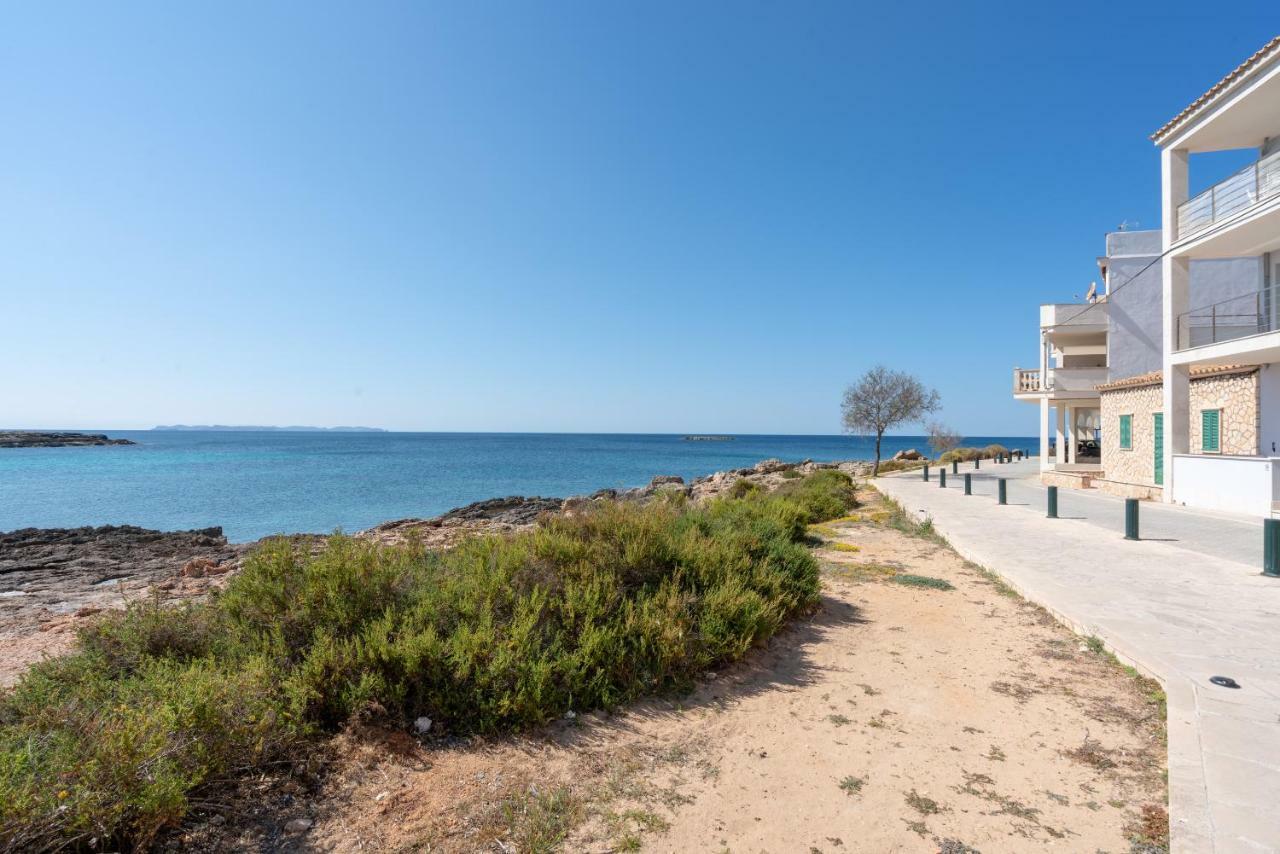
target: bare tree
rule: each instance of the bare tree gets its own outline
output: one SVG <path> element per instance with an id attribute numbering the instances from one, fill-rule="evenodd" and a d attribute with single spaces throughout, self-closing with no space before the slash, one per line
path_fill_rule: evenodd
<path id="1" fill-rule="evenodd" d="M 928 443 L 935 456 L 939 456 L 959 446 L 963 437 L 943 423 L 935 421 L 928 424 L 926 430 L 928 437 Z"/>
<path id="2" fill-rule="evenodd" d="M 844 429 L 848 432 L 875 435 L 875 459 L 873 475 L 877 474 L 881 458 L 881 442 L 886 429 L 919 420 L 940 408 L 940 398 L 936 391 L 925 387 L 917 378 L 905 372 L 893 371 L 881 365 L 872 368 L 845 391 L 842 407 Z"/>

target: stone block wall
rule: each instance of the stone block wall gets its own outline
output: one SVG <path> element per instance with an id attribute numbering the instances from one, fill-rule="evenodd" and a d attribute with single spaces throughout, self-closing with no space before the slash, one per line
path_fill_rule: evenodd
<path id="1" fill-rule="evenodd" d="M 1202 409 L 1221 409 L 1220 428 L 1220 454 L 1256 455 L 1258 450 L 1260 406 L 1259 373 L 1255 370 L 1245 373 L 1217 375 L 1193 379 L 1190 384 L 1190 452 L 1194 454 L 1202 453 Z"/>
<path id="2" fill-rule="evenodd" d="M 1115 485 L 1127 484 L 1154 487 L 1154 414 L 1163 410 L 1162 386 L 1157 383 L 1103 391 L 1100 396 L 1102 427 L 1102 463 L 1105 480 Z M 1202 410 L 1220 408 L 1220 454 L 1253 455 L 1257 453 L 1260 430 L 1260 384 L 1257 369 L 1241 372 L 1193 378 L 1190 383 L 1190 453 L 1202 453 Z M 1131 449 L 1121 449 L 1119 442 L 1119 417 L 1125 414 L 1133 415 Z M 1169 432 L 1166 424 L 1166 442 Z"/>
<path id="3" fill-rule="evenodd" d="M 1163 388 L 1159 383 L 1141 386 L 1104 391 L 1100 396 L 1102 447 L 1102 464 L 1107 481 L 1154 486 L 1154 414 L 1163 410 Z M 1120 415 L 1132 415 L 1132 449 L 1120 449 L 1119 425 Z"/>

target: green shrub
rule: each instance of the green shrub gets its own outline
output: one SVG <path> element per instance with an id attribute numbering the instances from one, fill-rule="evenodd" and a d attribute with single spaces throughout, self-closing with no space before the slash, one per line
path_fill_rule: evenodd
<path id="1" fill-rule="evenodd" d="M 790 481 L 779 486 L 773 495 L 797 504 L 807 516 L 806 524 L 841 517 L 857 505 L 856 489 L 852 478 L 846 473 L 833 469 L 823 469 L 797 481 Z"/>
<path id="2" fill-rule="evenodd" d="M 939 463 L 947 464 L 953 461 L 964 462 L 969 462 L 980 459 L 993 459 L 999 455 L 1009 455 L 1009 451 L 1005 446 L 993 443 L 981 449 L 965 447 L 952 449 L 939 457 Z"/>
<path id="3" fill-rule="evenodd" d="M 34 666 L 0 701 L 0 850 L 70 847 L 145 847 L 189 810 L 203 787 L 296 754 L 308 741 L 369 709 L 406 725 L 422 714 L 434 720 L 433 732 L 492 733 L 537 725 L 572 709 L 612 708 L 649 693 L 688 688 L 699 674 L 741 656 L 818 601 L 818 565 L 803 543 L 809 523 L 844 515 L 854 504 L 852 479 L 838 471 L 821 471 L 766 494 L 755 488 L 696 507 L 681 501 L 603 502 L 582 515 L 549 517 L 528 533 L 470 538 L 448 552 L 431 553 L 414 544 L 390 547 L 336 535 L 316 555 L 283 539 L 260 546 L 224 592 L 203 603 L 174 608 L 147 603 L 107 617 L 82 633 L 75 653 Z"/>
<path id="4" fill-rule="evenodd" d="M 881 474 L 898 471 L 917 469 L 929 463 L 927 460 L 890 460 L 881 460 L 877 473 Z"/>

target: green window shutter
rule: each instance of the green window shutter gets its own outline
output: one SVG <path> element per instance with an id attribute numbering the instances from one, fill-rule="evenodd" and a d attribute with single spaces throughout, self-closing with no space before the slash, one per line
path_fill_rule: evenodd
<path id="1" fill-rule="evenodd" d="M 1202 450 L 1206 452 L 1220 452 L 1220 409 L 1202 410 Z"/>
<path id="2" fill-rule="evenodd" d="M 1119 444 L 1122 449 L 1132 449 L 1132 415 L 1121 415 L 1119 423 Z"/>

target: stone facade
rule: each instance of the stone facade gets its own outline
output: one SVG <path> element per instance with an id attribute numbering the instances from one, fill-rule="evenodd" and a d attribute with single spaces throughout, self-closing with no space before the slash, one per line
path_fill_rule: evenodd
<path id="1" fill-rule="evenodd" d="M 1123 387 L 1101 389 L 1102 451 L 1103 479 L 1096 481 L 1096 485 L 1116 494 L 1135 492 L 1128 487 L 1138 487 L 1138 494 L 1160 489 L 1155 484 L 1154 415 L 1163 409 L 1162 387 L 1157 375 L 1152 381 Z M 1258 451 L 1260 404 L 1259 374 L 1255 368 L 1193 377 L 1190 382 L 1190 453 L 1202 453 L 1202 410 L 1222 409 L 1220 425 L 1220 454 L 1255 455 Z M 1131 449 L 1120 448 L 1119 424 L 1121 415 L 1132 415 Z"/>
<path id="2" fill-rule="evenodd" d="M 1257 455 L 1258 448 L 1260 404 L 1259 374 L 1255 369 L 1247 373 L 1225 374 L 1193 379 L 1190 385 L 1190 450 L 1192 454 L 1202 453 L 1202 410 L 1220 409 L 1220 453 L 1227 455 Z"/>
<path id="3" fill-rule="evenodd" d="M 1102 464 L 1106 480 L 1123 484 L 1154 485 L 1154 414 L 1162 411 L 1163 405 L 1162 385 L 1157 383 L 1105 391 L 1100 394 L 1102 450 Z M 1131 448 L 1125 449 L 1120 448 L 1119 424 L 1121 415 L 1132 415 Z"/>

